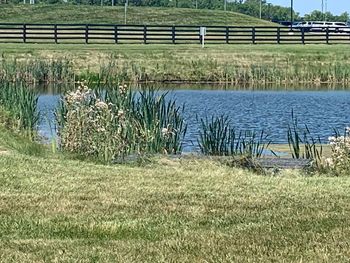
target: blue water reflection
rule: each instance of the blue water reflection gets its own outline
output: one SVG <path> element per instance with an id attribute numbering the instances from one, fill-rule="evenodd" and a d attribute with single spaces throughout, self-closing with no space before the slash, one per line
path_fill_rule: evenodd
<path id="1" fill-rule="evenodd" d="M 198 133 L 198 124 L 195 117 L 218 116 L 224 114 L 228 116 L 232 124 L 238 129 L 244 130 L 249 129 L 261 130 L 263 129 L 267 132 L 274 143 L 287 143 L 286 133 L 287 125 L 291 120 L 291 110 L 297 116 L 301 124 L 307 124 L 312 133 L 316 136 L 320 136 L 325 143 L 328 137 L 332 135 L 334 127 L 341 130 L 346 126 L 350 124 L 350 91 L 279 91 L 274 90 L 270 91 L 220 90 L 171 90 L 168 95 L 175 98 L 179 105 L 185 104 L 185 117 L 188 124 L 188 130 L 185 141 L 187 150 L 192 148 L 196 144 L 196 140 Z M 40 94 L 39 103 L 39 109 L 44 117 L 41 122 L 39 129 L 41 134 L 47 137 L 51 137 L 51 134 L 47 120 L 53 120 L 53 110 L 57 105 L 59 99 L 59 95 Z"/>

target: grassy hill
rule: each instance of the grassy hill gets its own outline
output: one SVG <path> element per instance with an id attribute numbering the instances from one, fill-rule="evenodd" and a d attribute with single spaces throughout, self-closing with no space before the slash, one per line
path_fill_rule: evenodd
<path id="1" fill-rule="evenodd" d="M 74 5 L 37 5 L 33 6 L 27 5 L 2 5 L 0 9 L 0 22 L 41 23 L 115 23 L 124 24 L 124 7 L 119 6 L 115 7 L 108 6 L 100 7 L 102 6 Z M 272 25 L 272 23 L 242 14 L 215 10 L 200 10 L 179 8 L 129 7 L 127 14 L 127 23 L 134 24 L 175 24 L 198 25 Z"/>

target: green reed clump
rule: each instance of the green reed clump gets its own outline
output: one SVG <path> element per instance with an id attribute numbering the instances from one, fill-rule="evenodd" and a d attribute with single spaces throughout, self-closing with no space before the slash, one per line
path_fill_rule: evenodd
<path id="1" fill-rule="evenodd" d="M 225 156 L 243 155 L 252 158 L 257 158 L 261 157 L 270 144 L 272 142 L 267 137 L 263 130 L 259 133 L 252 131 L 237 132 L 235 128 L 231 127 L 227 116 L 222 116 L 218 117 L 212 117 L 210 120 L 207 118 L 199 120 L 200 126 L 198 144 L 201 151 L 204 155 Z"/>
<path id="2" fill-rule="evenodd" d="M 2 58 L 0 61 L 0 80 L 4 81 L 13 82 L 40 83 L 74 82 L 75 78 L 75 75 L 72 68 L 72 63 L 66 59 L 48 60 L 44 60 L 38 59 L 30 60 L 8 59 Z"/>
<path id="3" fill-rule="evenodd" d="M 182 140 L 186 132 L 186 126 L 182 114 L 184 107 L 178 107 L 175 100 L 167 99 L 167 93 L 160 94 L 154 90 L 150 89 L 139 92 L 139 96 L 132 108 L 132 116 L 141 127 L 145 138 L 143 147 L 145 152 L 157 153 L 176 154 L 181 152 L 182 148 Z"/>
<path id="4" fill-rule="evenodd" d="M 13 128 L 20 130 L 24 130 L 31 133 L 36 129 L 39 119 L 39 114 L 37 108 L 38 94 L 34 91 L 22 85 L 15 85 L 8 83 L 0 83 L 0 105 L 4 110 L 8 112 L 13 121 L 11 121 Z"/>
<path id="5" fill-rule="evenodd" d="M 82 84 L 77 91 L 66 94 L 63 98 L 60 106 L 56 113 L 57 124 L 59 139 L 59 144 L 63 150 L 108 163 L 122 160 L 128 155 L 141 155 L 151 153 L 178 154 L 182 151 L 182 141 L 186 131 L 186 126 L 182 114 L 183 108 L 177 107 L 175 101 L 167 98 L 166 94 L 162 94 L 153 90 L 143 90 L 139 92 L 133 92 L 124 86 L 120 86 L 116 89 L 108 90 L 91 90 Z"/>
<path id="6" fill-rule="evenodd" d="M 292 111 L 292 123 L 288 125 L 287 133 L 287 137 L 290 150 L 294 159 L 298 159 L 300 158 L 313 160 L 315 163 L 317 165 L 321 163 L 322 159 L 323 150 L 321 141 L 319 137 L 316 139 L 313 137 L 306 123 L 302 128 L 299 124 L 297 118 Z"/>

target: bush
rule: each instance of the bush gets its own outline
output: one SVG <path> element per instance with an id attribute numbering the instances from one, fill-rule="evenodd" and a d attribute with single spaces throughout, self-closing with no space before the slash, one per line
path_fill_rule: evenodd
<path id="1" fill-rule="evenodd" d="M 337 176 L 349 174 L 350 170 L 350 127 L 347 127 L 343 136 L 339 136 L 339 133 L 335 136 L 329 137 L 329 142 L 331 146 L 331 153 L 332 151 L 331 157 L 325 159 L 325 167 L 329 169 L 332 174 Z"/>
<path id="2" fill-rule="evenodd" d="M 108 90 L 93 91 L 81 84 L 77 91 L 69 93 L 63 97 L 61 105 L 56 115 L 59 139 L 59 145 L 64 150 L 87 157 L 91 157 L 104 162 L 113 162 L 122 160 L 128 155 L 132 154 L 141 155 L 149 153 L 177 154 L 182 152 L 182 140 L 185 134 L 186 130 L 181 108 L 177 107 L 175 102 L 166 98 L 166 94 L 162 94 L 152 90 L 144 90 L 137 93 L 127 90 L 126 86 L 120 86 L 116 89 Z"/>

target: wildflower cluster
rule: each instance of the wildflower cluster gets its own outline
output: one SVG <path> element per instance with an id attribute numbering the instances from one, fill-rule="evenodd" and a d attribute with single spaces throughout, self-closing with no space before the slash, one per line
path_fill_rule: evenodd
<path id="1" fill-rule="evenodd" d="M 329 137 L 329 142 L 331 147 L 331 151 L 332 151 L 331 157 L 327 158 L 325 161 L 326 166 L 332 170 L 335 174 L 341 174 L 350 170 L 350 127 L 347 127 L 343 136 L 335 136 Z"/>
<path id="2" fill-rule="evenodd" d="M 79 87 L 76 91 L 68 93 L 63 99 L 65 110 L 65 122 L 60 132 L 61 147 L 67 151 L 81 154 L 85 156 L 95 156 L 104 161 L 115 159 L 119 155 L 125 154 L 127 151 L 126 143 L 123 134 L 128 125 L 127 121 L 124 117 L 124 109 L 117 109 L 112 103 L 108 103 L 97 94 L 91 90 L 83 83 L 79 83 Z"/>
<path id="3" fill-rule="evenodd" d="M 155 92 L 147 91 L 140 92 L 140 96 L 136 96 L 124 85 L 113 90 L 97 91 L 92 91 L 83 83 L 79 83 L 79 87 L 76 91 L 68 93 L 62 100 L 58 121 L 60 144 L 61 148 L 67 151 L 88 157 L 93 157 L 106 162 L 124 159 L 125 155 L 131 154 L 156 153 L 176 153 L 181 151 L 181 137 L 184 136 L 185 130 L 184 122 L 174 102 L 170 103 L 165 100 L 165 96 L 157 97 Z"/>

